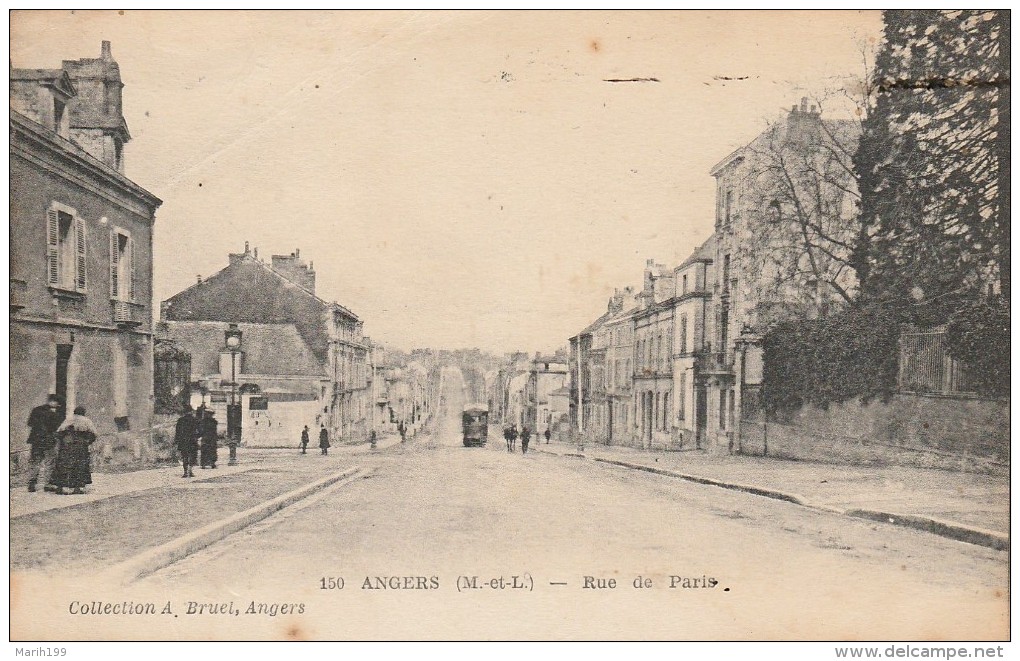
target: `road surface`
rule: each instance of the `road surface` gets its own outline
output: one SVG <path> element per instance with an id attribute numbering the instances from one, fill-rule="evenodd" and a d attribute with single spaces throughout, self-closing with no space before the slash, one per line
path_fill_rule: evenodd
<path id="1" fill-rule="evenodd" d="M 1008 554 L 919 532 L 806 509 L 797 505 L 574 458 L 536 452 L 509 454 L 495 427 L 486 448 L 463 448 L 459 435 L 459 409 L 464 402 L 459 373 L 447 371 L 444 381 L 445 404 L 431 430 L 402 447 L 355 459 L 365 473 L 209 547 L 116 593 L 159 604 L 170 601 L 175 616 L 150 617 L 143 637 L 366 639 L 675 639 L 704 640 L 785 639 L 993 639 L 1008 636 Z M 97 619 L 78 616 L 67 624 L 74 628 L 96 626 Z"/>

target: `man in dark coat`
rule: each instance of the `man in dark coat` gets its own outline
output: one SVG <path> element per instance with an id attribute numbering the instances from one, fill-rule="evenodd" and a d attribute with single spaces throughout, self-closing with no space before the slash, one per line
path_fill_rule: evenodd
<path id="1" fill-rule="evenodd" d="M 47 490 L 53 489 L 46 484 L 51 473 L 56 456 L 56 432 L 62 421 L 59 400 L 55 394 L 49 394 L 46 404 L 33 408 L 27 422 L 30 432 L 26 443 L 30 445 L 28 492 L 35 492 L 41 474 Z"/>
<path id="2" fill-rule="evenodd" d="M 306 424 L 301 433 L 301 438 L 300 442 L 301 448 L 301 453 L 306 454 L 307 447 L 310 441 L 309 428 Z"/>
<path id="3" fill-rule="evenodd" d="M 516 448 L 516 440 L 518 436 L 518 432 L 516 424 L 512 424 L 510 430 L 509 443 L 510 441 L 510 452 L 514 452 Z"/>
<path id="4" fill-rule="evenodd" d="M 531 431 L 525 424 L 522 428 L 520 433 L 522 452 L 522 454 L 526 454 L 528 449 L 529 444 L 531 435 Z"/>
<path id="5" fill-rule="evenodd" d="M 201 421 L 196 420 L 199 427 L 200 449 L 200 466 L 202 469 L 207 468 L 215 469 L 218 456 L 218 423 L 214 416 L 214 412 L 210 409 L 206 409 L 203 417 Z"/>
<path id="6" fill-rule="evenodd" d="M 321 450 L 321 455 L 328 455 L 328 448 L 330 447 L 329 436 L 328 432 L 324 424 L 322 424 L 319 435 L 319 446 Z"/>
<path id="7" fill-rule="evenodd" d="M 504 428 L 504 436 L 506 443 L 508 453 L 511 452 L 511 428 L 509 425 Z"/>
<path id="8" fill-rule="evenodd" d="M 183 415 L 177 420 L 175 431 L 175 443 L 180 453 L 184 470 L 183 478 L 194 477 L 192 468 L 197 458 L 198 445 L 199 421 L 194 417 L 193 409 L 189 406 L 185 406 Z"/>
<path id="9" fill-rule="evenodd" d="M 546 443 L 547 444 L 549 444 L 551 437 L 551 429 L 548 425 L 544 431 L 544 435 Z"/>

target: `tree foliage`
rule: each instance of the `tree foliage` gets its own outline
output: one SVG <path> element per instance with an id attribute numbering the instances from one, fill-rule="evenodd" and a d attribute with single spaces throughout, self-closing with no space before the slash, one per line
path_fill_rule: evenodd
<path id="1" fill-rule="evenodd" d="M 876 304 L 856 304 L 830 316 L 812 320 L 792 320 L 779 323 L 767 332 L 763 340 L 764 360 L 762 398 L 765 411 L 772 416 L 792 411 L 807 403 L 822 407 L 854 398 L 868 399 L 889 397 L 896 389 L 898 345 L 900 328 L 898 312 L 893 308 Z"/>
<path id="2" fill-rule="evenodd" d="M 855 121 L 825 120 L 812 104 L 810 108 L 805 104 L 790 113 L 786 122 L 772 125 L 745 149 L 747 169 L 744 193 L 751 198 L 746 206 L 751 217 L 746 225 L 751 235 L 742 242 L 746 249 L 742 256 L 764 299 L 789 300 L 793 291 L 818 315 L 825 316 L 832 300 L 848 305 L 856 296 L 857 279 L 850 262 L 858 231 L 858 189 L 852 161 L 860 131 Z"/>
<path id="3" fill-rule="evenodd" d="M 1008 297 L 1010 271 L 1009 214 L 1009 15 L 1004 11 L 897 10 L 885 12 L 885 44 L 876 57 L 876 99 L 867 119 L 855 159 L 861 193 L 861 230 L 855 248 L 854 265 L 860 279 L 862 295 L 908 307 L 915 322 L 929 326 L 947 322 L 957 310 L 986 291 L 990 283 Z"/>

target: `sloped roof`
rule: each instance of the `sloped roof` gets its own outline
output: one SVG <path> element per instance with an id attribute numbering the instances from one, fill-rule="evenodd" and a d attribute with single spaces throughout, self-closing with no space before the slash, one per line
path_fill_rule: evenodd
<path id="1" fill-rule="evenodd" d="M 77 95 L 77 91 L 72 81 L 64 69 L 37 69 L 11 68 L 8 73 L 11 81 L 33 81 L 56 88 L 67 96 L 73 96 Z"/>
<path id="2" fill-rule="evenodd" d="M 677 270 L 682 269 L 697 261 L 709 261 L 713 259 L 714 255 L 716 239 L 714 232 L 710 237 L 694 250 L 691 255 L 678 266 Z"/>
<path id="3" fill-rule="evenodd" d="M 247 374 L 327 377 L 327 371 L 302 338 L 294 324 L 261 324 L 239 323 L 238 327 L 242 333 L 242 349 L 244 353 L 243 373 Z M 192 354 L 192 374 L 201 375 L 219 373 L 219 352 L 224 346 L 224 331 L 228 328 L 228 323 L 212 321 L 168 321 L 168 338 Z"/>
<path id="4" fill-rule="evenodd" d="M 583 335 L 587 335 L 592 333 L 613 315 L 607 311 L 588 326 L 574 336 L 572 337 L 579 337 Z"/>

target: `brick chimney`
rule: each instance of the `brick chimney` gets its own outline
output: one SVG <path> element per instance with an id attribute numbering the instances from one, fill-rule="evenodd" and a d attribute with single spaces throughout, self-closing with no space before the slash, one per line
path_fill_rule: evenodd
<path id="1" fill-rule="evenodd" d="M 807 97 L 802 97 L 799 107 L 794 104 L 788 116 L 786 137 L 788 141 L 801 143 L 812 142 L 818 139 L 821 120 L 821 112 L 814 103 L 809 106 Z"/>
<path id="2" fill-rule="evenodd" d="M 312 267 L 300 259 L 300 250 L 296 249 L 291 255 L 271 255 L 271 266 L 273 270 L 311 293 L 315 294 L 315 272 Z"/>

